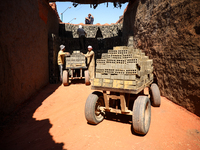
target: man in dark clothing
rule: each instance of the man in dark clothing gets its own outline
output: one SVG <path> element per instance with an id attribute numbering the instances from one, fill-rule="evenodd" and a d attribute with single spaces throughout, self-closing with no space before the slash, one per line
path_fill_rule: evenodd
<path id="1" fill-rule="evenodd" d="M 80 50 L 84 50 L 85 48 L 85 36 L 87 35 L 85 31 L 84 30 L 80 24 L 78 30 L 77 28 L 77 33 L 79 36 Z"/>
<path id="2" fill-rule="evenodd" d="M 94 16 L 93 18 L 92 14 L 88 14 L 88 17 L 85 17 L 85 24 L 93 24 L 94 20 Z"/>

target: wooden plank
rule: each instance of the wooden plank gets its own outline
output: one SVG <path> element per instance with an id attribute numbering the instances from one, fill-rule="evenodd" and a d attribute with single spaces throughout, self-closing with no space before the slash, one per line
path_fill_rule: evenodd
<path id="1" fill-rule="evenodd" d="M 119 114 L 131 115 L 134 113 L 130 110 L 126 110 L 126 112 L 123 112 L 119 109 L 109 108 L 109 112 Z M 108 111 L 104 108 L 106 107 L 100 107 L 100 110 L 103 111 Z"/>
<path id="2" fill-rule="evenodd" d="M 69 77 L 69 79 L 72 79 L 70 80 L 75 79 L 85 79 L 85 77 Z"/>
<path id="3" fill-rule="evenodd" d="M 83 66 L 79 67 L 66 67 L 66 69 L 78 69 L 82 68 L 83 69 L 87 69 L 87 67 L 86 66 L 82 67 Z"/>
<path id="4" fill-rule="evenodd" d="M 112 99 L 120 99 L 121 97 L 120 96 L 112 95 L 108 95 L 106 96 Z"/>
<path id="5" fill-rule="evenodd" d="M 129 107 L 130 95 L 130 93 L 129 93 L 127 94 L 126 94 L 125 98 L 127 103 L 126 104 L 127 107 Z"/>
<path id="6" fill-rule="evenodd" d="M 120 97 L 121 109 L 122 112 L 126 112 L 127 108 L 126 107 L 125 94 L 124 93 L 120 93 Z"/>
<path id="7" fill-rule="evenodd" d="M 106 91 L 103 91 L 104 100 L 105 104 L 105 107 L 106 111 L 109 111 L 109 99 L 108 99 Z"/>
<path id="8" fill-rule="evenodd" d="M 82 68 L 80 68 L 80 76 L 82 79 Z"/>
<path id="9" fill-rule="evenodd" d="M 73 79 L 73 69 L 71 69 L 71 79 Z"/>
<path id="10" fill-rule="evenodd" d="M 118 101 L 114 101 L 116 102 L 116 108 L 118 111 Z M 117 113 L 116 114 L 117 116 Z"/>

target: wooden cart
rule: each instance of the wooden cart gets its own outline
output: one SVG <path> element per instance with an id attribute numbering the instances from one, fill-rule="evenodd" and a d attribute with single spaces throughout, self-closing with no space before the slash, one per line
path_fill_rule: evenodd
<path id="1" fill-rule="evenodd" d="M 119 89 L 113 88 L 100 87 L 96 86 L 92 86 L 93 91 L 94 90 L 98 90 L 91 93 L 88 97 L 85 104 L 85 116 L 87 121 L 91 124 L 97 124 L 103 120 L 106 113 L 107 112 L 115 113 L 119 114 L 132 115 L 132 120 L 133 130 L 137 133 L 143 135 L 145 135 L 148 131 L 150 126 L 151 116 L 151 104 L 156 107 L 160 107 L 160 92 L 158 87 L 157 84 L 153 83 L 154 84 L 149 83 L 145 85 L 136 90 Z M 138 94 L 138 96 L 134 101 L 132 109 L 129 105 L 131 95 L 133 94 Z M 149 87 L 150 94 L 148 95 L 141 94 L 145 87 Z M 115 103 L 115 109 L 113 106 L 113 100 Z"/>
<path id="2" fill-rule="evenodd" d="M 159 88 L 158 88 L 157 84 L 153 83 L 154 78 L 153 71 L 153 59 L 149 59 L 149 57 L 144 55 L 146 54 L 139 49 L 133 48 L 133 37 L 129 37 L 128 46 L 117 46 L 112 49 L 108 50 L 108 53 L 102 53 L 101 59 L 97 59 L 96 64 L 96 77 L 92 84 L 92 90 L 98 90 L 90 94 L 87 99 L 85 105 L 85 116 L 87 121 L 91 124 L 97 124 L 103 120 L 106 112 L 116 113 L 117 114 L 132 115 L 132 123 L 133 129 L 135 133 L 143 135 L 147 134 L 150 126 L 151 116 L 151 105 L 154 106 L 159 107 L 161 101 Z M 148 95 L 144 95 L 143 92 L 146 87 L 148 87 L 150 91 Z"/>
<path id="3" fill-rule="evenodd" d="M 85 83 L 86 85 L 90 85 L 89 74 L 88 69 L 87 71 L 87 67 L 67 67 L 69 68 L 65 68 L 67 69 L 63 71 L 63 78 L 62 82 L 64 86 L 68 86 L 69 84 L 69 80 L 78 79 L 85 79 Z M 84 77 L 83 74 L 83 70 L 84 72 Z"/>
<path id="4" fill-rule="evenodd" d="M 69 57 L 70 56 L 65 56 L 65 70 L 63 72 L 63 78 L 62 82 L 64 86 L 68 86 L 69 84 L 69 80 L 78 79 L 85 79 L 85 83 L 86 85 L 90 85 L 89 74 L 85 61 L 85 56 L 80 53 L 80 51 L 73 51 L 72 55 Z M 84 70 L 84 75 L 83 73 Z"/>

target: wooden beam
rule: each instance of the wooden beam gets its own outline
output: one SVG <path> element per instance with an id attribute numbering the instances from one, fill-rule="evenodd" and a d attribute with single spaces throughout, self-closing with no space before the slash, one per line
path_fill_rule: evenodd
<path id="1" fill-rule="evenodd" d="M 119 109 L 110 108 L 109 111 L 109 112 L 119 114 L 131 115 L 134 113 L 130 110 L 126 110 L 126 112 L 123 112 Z M 107 111 L 105 107 L 100 107 L 100 110 L 103 111 Z"/>
<path id="2" fill-rule="evenodd" d="M 72 79 L 70 80 L 75 79 L 85 79 L 85 77 L 69 77 L 69 79 Z"/>
<path id="3" fill-rule="evenodd" d="M 127 107 L 129 107 L 130 97 L 130 93 L 126 93 L 128 94 L 125 94 L 125 98 L 127 103 L 126 104 Z"/>
<path id="4" fill-rule="evenodd" d="M 113 99 L 117 99 L 115 100 L 122 98 L 120 96 L 112 95 L 107 95 L 107 97 Z"/>
<path id="5" fill-rule="evenodd" d="M 82 79 L 82 67 L 80 70 L 80 76 Z"/>
<path id="6" fill-rule="evenodd" d="M 54 2 L 58 1 L 61 2 L 61 1 L 65 2 L 69 1 L 81 4 L 98 4 L 110 2 L 120 2 L 122 4 L 130 1 L 128 0 L 45 0 L 49 2 Z"/>
<path id="7" fill-rule="evenodd" d="M 120 97 L 121 109 L 122 112 L 126 112 L 127 108 L 126 107 L 125 94 L 124 93 L 120 93 Z"/>
<path id="8" fill-rule="evenodd" d="M 103 91 L 104 100 L 105 104 L 105 108 L 107 112 L 108 111 L 110 110 L 109 107 L 109 99 L 108 99 L 106 91 Z"/>

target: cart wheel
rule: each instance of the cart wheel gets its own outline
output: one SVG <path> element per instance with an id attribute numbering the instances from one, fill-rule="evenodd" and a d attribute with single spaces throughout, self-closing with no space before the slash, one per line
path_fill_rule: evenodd
<path id="1" fill-rule="evenodd" d="M 64 70 L 63 73 L 63 81 L 62 81 L 64 86 L 68 86 L 69 84 L 69 75 L 67 70 Z"/>
<path id="2" fill-rule="evenodd" d="M 160 91 L 157 85 L 158 84 L 153 83 L 153 85 L 152 83 L 149 89 L 150 94 L 150 98 L 152 106 L 157 107 L 159 107 L 161 103 Z"/>
<path id="3" fill-rule="evenodd" d="M 151 106 L 149 98 L 146 96 L 139 96 L 135 101 L 133 105 L 133 106 L 132 123 L 134 131 L 136 132 L 134 133 L 137 133 L 141 135 L 143 135 L 147 134 L 148 131 L 150 126 L 151 118 Z"/>
<path id="4" fill-rule="evenodd" d="M 89 72 L 90 71 L 86 70 L 84 71 L 85 77 L 85 83 L 86 85 L 90 85 Z"/>
<path id="5" fill-rule="evenodd" d="M 85 117 L 88 122 L 88 123 L 93 124 L 97 124 L 103 120 L 104 118 L 104 116 L 105 112 L 101 110 L 100 111 L 100 106 L 105 106 L 104 103 L 103 94 L 100 92 L 94 92 L 90 94 L 87 99 L 85 105 Z"/>

